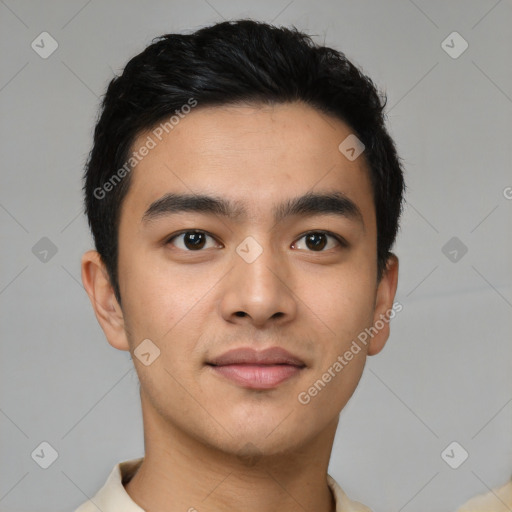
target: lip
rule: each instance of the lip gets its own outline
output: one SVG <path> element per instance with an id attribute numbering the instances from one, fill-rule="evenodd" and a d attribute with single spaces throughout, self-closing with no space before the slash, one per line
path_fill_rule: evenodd
<path id="1" fill-rule="evenodd" d="M 251 389 L 272 389 L 301 372 L 306 366 L 302 360 L 279 347 L 274 347 L 261 351 L 257 351 L 251 348 L 240 348 L 231 350 L 207 362 L 214 372 L 243 387 Z"/>

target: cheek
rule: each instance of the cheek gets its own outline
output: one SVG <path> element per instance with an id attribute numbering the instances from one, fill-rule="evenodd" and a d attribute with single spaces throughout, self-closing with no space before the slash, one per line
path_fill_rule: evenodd
<path id="1" fill-rule="evenodd" d="M 335 344 L 330 343 L 327 352 L 341 349 L 362 331 L 371 324 L 373 317 L 373 309 L 376 289 L 372 281 L 368 278 L 369 272 L 359 272 L 349 269 L 345 271 L 334 272 L 320 276 L 308 277 L 308 283 L 304 283 L 297 295 L 301 298 L 310 314 L 317 320 L 322 330 L 326 332 L 328 340 L 337 340 Z"/>
<path id="2" fill-rule="evenodd" d="M 183 321 L 187 322 L 189 314 L 193 313 L 208 289 L 212 287 L 215 282 L 211 274 L 204 274 L 194 265 L 177 265 L 170 262 L 161 254 L 157 257 L 151 257 L 143 252 L 138 253 L 134 250 L 129 258 L 124 258 L 124 263 L 120 268 L 123 274 L 120 278 L 124 281 L 123 302 L 126 306 L 126 313 L 137 329 L 151 334 L 156 337 L 162 337 L 165 333 L 179 322 Z M 208 279 L 212 281 L 210 285 Z"/>
<path id="3" fill-rule="evenodd" d="M 149 339 L 154 343 L 159 351 L 159 355 L 148 367 L 133 356 L 141 384 L 155 407 L 162 411 L 169 410 L 178 403 L 185 409 L 190 406 L 183 397 L 183 386 L 191 390 L 193 386 L 193 373 L 200 360 L 197 356 L 197 347 L 201 340 L 202 328 L 206 314 L 205 285 L 199 276 L 188 275 L 182 269 L 179 273 L 171 271 L 171 266 L 144 262 L 135 258 L 125 267 L 126 275 L 126 287 L 123 308 L 130 345 L 134 350 L 144 340 Z"/>

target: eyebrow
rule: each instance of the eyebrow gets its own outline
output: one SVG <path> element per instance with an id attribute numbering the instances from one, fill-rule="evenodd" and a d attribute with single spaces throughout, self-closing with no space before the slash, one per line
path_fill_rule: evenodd
<path id="1" fill-rule="evenodd" d="M 142 218 L 142 223 L 147 224 L 156 219 L 178 213 L 193 212 L 221 216 L 234 221 L 247 219 L 247 211 L 241 203 L 231 201 L 221 197 L 198 194 L 186 194 L 168 193 L 153 202 L 145 212 Z M 274 207 L 273 211 L 274 221 L 277 223 L 290 216 L 308 216 L 324 214 L 332 214 L 358 222 L 364 227 L 363 215 L 357 204 L 341 192 L 335 191 L 326 193 L 307 193 L 301 196 L 289 199 Z"/>

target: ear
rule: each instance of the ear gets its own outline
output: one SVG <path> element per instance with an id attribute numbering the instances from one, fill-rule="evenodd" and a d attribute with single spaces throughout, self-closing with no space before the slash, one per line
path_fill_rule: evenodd
<path id="1" fill-rule="evenodd" d="M 385 345 L 390 333 L 390 328 L 389 324 L 390 318 L 390 312 L 394 313 L 393 304 L 398 282 L 398 274 L 399 262 L 397 257 L 392 252 L 388 259 L 381 279 L 377 288 L 373 325 L 377 332 L 371 339 L 368 348 L 368 355 L 374 355 L 379 353 Z"/>
<path id="2" fill-rule="evenodd" d="M 125 330 L 125 324 L 122 310 L 118 303 L 105 266 L 98 251 L 91 250 L 82 255 L 81 268 L 81 274 L 83 285 L 89 297 L 97 319 L 110 345 L 117 349 L 129 351 L 129 346 Z"/>

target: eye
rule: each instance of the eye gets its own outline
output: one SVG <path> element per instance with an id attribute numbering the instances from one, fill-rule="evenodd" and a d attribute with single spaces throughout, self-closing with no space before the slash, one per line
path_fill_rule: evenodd
<path id="1" fill-rule="evenodd" d="M 187 251 L 198 251 L 204 248 L 208 248 L 207 243 L 208 238 L 214 240 L 212 236 L 203 231 L 197 230 L 189 230 L 174 235 L 167 240 L 166 244 L 171 244 L 176 238 L 179 242 L 173 245 L 180 249 Z M 209 247 L 216 247 L 215 243 Z"/>
<path id="2" fill-rule="evenodd" d="M 324 250 L 327 246 L 327 250 L 337 246 L 347 247 L 346 242 L 342 238 L 337 235 L 324 231 L 312 231 L 302 236 L 299 240 L 305 239 L 305 246 L 309 249 L 315 252 L 325 252 Z M 299 242 L 295 242 L 292 247 L 294 248 L 303 249 L 298 245 L 302 245 Z M 335 239 L 335 245 L 328 246 L 329 244 L 328 239 Z"/>

